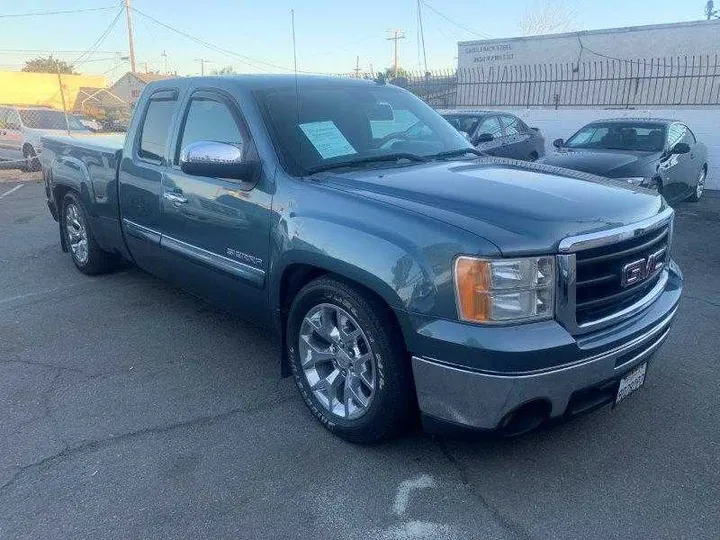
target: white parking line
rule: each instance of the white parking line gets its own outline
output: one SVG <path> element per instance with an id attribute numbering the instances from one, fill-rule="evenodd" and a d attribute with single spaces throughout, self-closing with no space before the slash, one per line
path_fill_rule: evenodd
<path id="1" fill-rule="evenodd" d="M 2 199 L 5 197 L 21 188 L 23 185 L 24 184 L 20 184 L 12 188 L 4 193 L 0 194 L 0 199 Z"/>

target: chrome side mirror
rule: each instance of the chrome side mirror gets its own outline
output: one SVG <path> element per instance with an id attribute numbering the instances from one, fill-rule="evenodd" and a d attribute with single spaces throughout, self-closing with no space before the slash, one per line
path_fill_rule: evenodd
<path id="1" fill-rule="evenodd" d="M 242 147 L 226 143 L 202 140 L 194 142 L 182 149 L 180 156 L 180 167 L 183 172 L 190 175 L 234 179 L 246 182 L 254 182 L 257 178 L 257 174 L 259 170 L 259 162 L 244 160 Z"/>

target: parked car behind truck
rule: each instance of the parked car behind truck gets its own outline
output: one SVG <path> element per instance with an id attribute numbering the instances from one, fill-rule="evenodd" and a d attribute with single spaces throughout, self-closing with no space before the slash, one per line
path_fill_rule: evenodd
<path id="1" fill-rule="evenodd" d="M 666 338 L 681 295 L 682 275 L 672 259 L 673 212 L 659 195 L 588 175 L 497 158 L 477 159 L 477 151 L 439 115 L 407 91 L 377 82 L 301 76 L 239 76 L 172 79 L 150 83 L 142 93 L 123 146 L 107 138 L 44 137 L 44 170 L 49 208 L 59 225 L 61 245 L 82 273 L 103 273 L 122 257 L 250 320 L 275 329 L 283 344 L 283 360 L 311 413 L 331 431 L 353 442 L 371 442 L 394 435 L 419 410 L 428 429 L 448 426 L 522 432 L 552 418 L 570 416 L 602 404 L 618 402 L 642 385 L 650 358 Z"/>
<path id="2" fill-rule="evenodd" d="M 40 161 L 39 156 L 42 151 L 41 136 L 62 133 L 90 133 L 88 129 L 70 114 L 66 115 L 64 112 L 46 107 L 38 107 L 16 106 L 0 106 L 0 160 L 16 162 L 18 168 L 27 171 L 40 171 Z"/>
<path id="3" fill-rule="evenodd" d="M 708 171 L 708 159 L 706 146 L 697 139 L 688 126 L 681 122 L 669 119 L 647 118 L 618 118 L 593 122 L 583 127 L 566 141 L 557 138 L 553 143 L 557 151 L 540 160 L 545 163 L 600 175 L 653 189 L 663 194 L 669 202 L 688 200 L 697 202 L 703 194 Z"/>
<path id="4" fill-rule="evenodd" d="M 461 109 L 462 110 L 440 110 L 441 115 L 454 127 L 464 134 L 469 141 L 479 150 L 486 154 L 501 157 L 530 161 L 534 161 L 545 155 L 545 140 L 538 128 L 530 128 L 517 116 L 505 112 Z"/>

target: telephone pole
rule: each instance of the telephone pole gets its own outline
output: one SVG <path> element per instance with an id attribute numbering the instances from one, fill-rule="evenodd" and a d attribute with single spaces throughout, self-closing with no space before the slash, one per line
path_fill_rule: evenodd
<path id="1" fill-rule="evenodd" d="M 207 63 L 211 63 L 210 60 L 200 58 L 194 60 L 200 62 L 201 70 L 201 75 L 204 76 L 205 74 L 205 64 Z"/>
<path id="2" fill-rule="evenodd" d="M 396 29 L 387 31 L 392 35 L 386 39 L 394 42 L 394 49 L 393 72 L 393 76 L 397 78 L 398 70 L 398 41 L 401 39 L 405 39 L 405 35 L 403 31 Z"/>
<path id="3" fill-rule="evenodd" d="M 418 17 L 419 35 L 422 46 L 422 52 L 423 58 L 424 72 L 426 73 L 428 72 L 427 63 L 427 59 L 425 43 L 422 15 L 421 0 L 417 0 L 417 9 Z"/>
<path id="4" fill-rule="evenodd" d="M 165 50 L 164 50 L 161 55 L 162 58 L 163 56 L 164 66 L 164 72 L 167 76 L 168 72 L 168 56 Z"/>
<path id="5" fill-rule="evenodd" d="M 360 78 L 360 70 L 359 59 L 359 55 L 357 55 L 356 58 L 356 66 L 354 72 L 355 70 L 355 76 L 356 78 Z"/>
<path id="6" fill-rule="evenodd" d="M 130 0 L 124 0 L 124 4 L 126 11 L 126 15 L 128 32 L 129 48 L 129 52 L 131 68 L 131 72 L 134 73 L 136 72 L 136 63 L 134 45 L 133 27 Z"/>

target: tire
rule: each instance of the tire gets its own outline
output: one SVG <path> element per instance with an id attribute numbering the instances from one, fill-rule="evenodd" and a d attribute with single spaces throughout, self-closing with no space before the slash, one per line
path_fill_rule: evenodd
<path id="1" fill-rule="evenodd" d="M 35 172 L 41 170 L 41 164 L 39 160 L 35 151 L 32 146 L 24 146 L 23 151 L 24 163 L 22 169 L 25 172 Z"/>
<path id="2" fill-rule="evenodd" d="M 303 399 L 314 416 L 332 433 L 350 442 L 361 444 L 372 444 L 395 436 L 403 430 L 415 403 L 410 362 L 387 307 L 371 295 L 356 286 L 334 278 L 321 277 L 306 285 L 294 299 L 287 321 L 287 344 L 289 361 L 296 384 Z"/>
<path id="3" fill-rule="evenodd" d="M 101 250 L 94 238 L 86 210 L 79 198 L 74 192 L 68 192 L 63 199 L 61 217 L 61 229 L 65 242 L 74 264 L 83 273 L 89 275 L 95 275 L 107 272 L 116 266 L 117 258 L 113 255 Z"/>
<path id="4" fill-rule="evenodd" d="M 704 165 L 701 170 L 696 186 L 693 192 L 687 199 L 690 202 L 698 202 L 702 196 L 704 191 L 705 183 L 707 175 L 707 165 Z"/>

